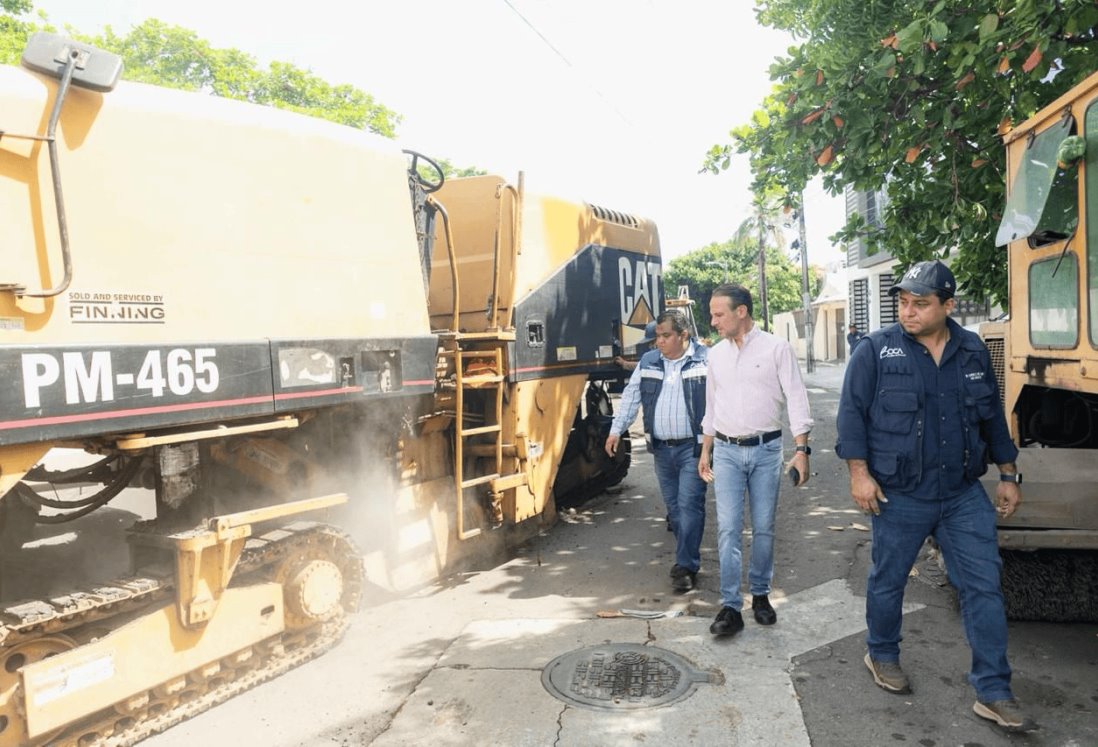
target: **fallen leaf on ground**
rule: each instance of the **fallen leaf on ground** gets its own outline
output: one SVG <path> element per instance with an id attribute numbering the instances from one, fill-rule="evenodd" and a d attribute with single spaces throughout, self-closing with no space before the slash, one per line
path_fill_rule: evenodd
<path id="1" fill-rule="evenodd" d="M 829 530 L 836 531 L 844 531 L 845 527 L 842 526 L 830 525 L 827 527 Z"/>
<path id="2" fill-rule="evenodd" d="M 871 531 L 869 527 L 860 523 L 852 522 L 850 526 L 854 529 L 861 531 L 867 531 L 865 532 Z"/>

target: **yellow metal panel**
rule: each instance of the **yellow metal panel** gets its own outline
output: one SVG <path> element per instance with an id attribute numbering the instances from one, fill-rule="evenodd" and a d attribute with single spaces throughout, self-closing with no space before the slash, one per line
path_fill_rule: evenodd
<path id="1" fill-rule="evenodd" d="M 173 603 L 156 609 L 96 641 L 24 667 L 21 671 L 29 738 L 34 738 L 139 693 L 282 632 L 284 624 L 282 590 L 277 583 L 226 590 L 215 617 L 204 628 L 188 630 L 180 626 Z"/>
<path id="2" fill-rule="evenodd" d="M 606 246 L 656 256 L 660 253 L 658 233 L 654 224 L 642 218 L 636 218 L 637 227 L 624 225 L 599 218 L 590 205 L 537 195 L 527 195 L 522 221 L 523 225 L 522 253 L 516 279 L 515 297 L 520 300 L 568 261 L 578 251 L 588 245 Z"/>
<path id="3" fill-rule="evenodd" d="M 50 444 L 37 443 L 39 444 L 13 445 L 0 447 L 0 496 L 4 495 L 22 479 L 25 473 L 33 467 L 50 449 Z"/>
<path id="4" fill-rule="evenodd" d="M 660 252 L 658 232 L 652 221 L 628 215 L 629 224 L 601 218 L 590 205 L 529 193 L 524 194 L 517 261 L 512 269 L 510 258 L 515 227 L 511 211 L 513 195 L 502 178 L 494 176 L 449 180 L 435 196 L 449 213 L 457 258 L 460 291 L 461 329 L 480 330 L 487 326 L 486 311 L 491 294 L 498 226 L 500 287 L 498 303 L 501 309 L 507 309 L 543 283 L 588 245 L 612 247 L 658 257 Z M 450 327 L 453 286 L 444 232 L 438 227 L 432 262 L 430 306 L 434 328 L 440 329 Z"/>
<path id="5" fill-rule="evenodd" d="M 0 327 L 0 342 L 101 342 L 105 332 L 122 341 L 231 340 L 275 336 L 291 338 L 423 335 L 428 328 L 419 261 L 407 184 L 405 158 L 392 141 L 318 119 L 204 95 L 124 83 L 107 95 L 73 88 L 63 110 L 59 130 L 60 163 L 71 238 L 74 279 L 69 291 L 53 300 L 15 299 L 11 293 L 0 293 L 0 317 L 22 321 Z M 0 143 L 0 220 L 5 261 L 0 282 L 22 282 L 32 288 L 49 287 L 62 270 L 46 148 L 6 137 Z M 55 82 L 9 66 L 0 66 L 0 86 L 5 92 L 2 127 L 9 133 L 43 134 Z M 81 306 L 102 301 L 113 306 L 125 295 L 145 299 L 162 309 L 164 325 L 81 325 L 70 322 Z"/>
<path id="6" fill-rule="evenodd" d="M 540 454 L 529 459 L 527 466 L 528 482 L 505 494 L 504 510 L 509 521 L 519 522 L 541 513 L 548 503 L 552 503 L 552 488 L 577 409 L 586 384 L 586 375 L 569 376 L 517 383 L 510 396 L 508 408 L 512 414 L 506 419 L 513 424 L 514 433 L 523 434 L 528 449 L 533 445 Z"/>

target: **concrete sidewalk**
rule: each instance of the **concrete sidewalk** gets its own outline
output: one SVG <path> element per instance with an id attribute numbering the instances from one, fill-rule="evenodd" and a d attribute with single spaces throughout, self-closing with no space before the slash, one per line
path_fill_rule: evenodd
<path id="1" fill-rule="evenodd" d="M 719 607 L 715 523 L 711 491 L 698 589 L 684 596 L 671 593 L 668 571 L 673 562 L 674 541 L 665 527 L 664 510 L 647 452 L 637 449 L 629 476 L 613 494 L 604 494 L 577 511 L 565 512 L 556 526 L 525 547 L 508 563 L 450 577 L 406 597 L 376 597 L 358 614 L 344 642 L 329 654 L 147 742 L 158 745 L 188 745 L 213 733 L 232 734 L 247 722 L 247 741 L 277 745 L 389 745 L 430 742 L 435 745 L 500 744 L 608 745 L 652 741 L 662 744 L 810 744 L 790 674 L 793 657 L 862 630 L 863 605 L 841 578 L 788 594 L 777 587 L 772 597 L 780 624 L 763 628 L 747 615 L 747 629 L 731 639 L 714 639 L 707 630 Z M 543 668 L 557 656 L 606 642 L 639 644 L 681 656 L 706 678 L 673 705 L 639 709 L 593 709 L 559 701 L 542 686 Z M 815 395 L 832 396 L 842 368 L 820 366 L 806 380 Z M 627 616 L 640 613 L 679 616 L 647 620 Z"/>
<path id="2" fill-rule="evenodd" d="M 795 491 L 784 485 L 779 503 L 773 603 L 780 620 L 765 628 L 746 615 L 746 629 L 730 639 L 714 639 L 707 630 L 719 607 L 715 522 L 711 492 L 697 589 L 683 595 L 672 594 L 668 574 L 674 550 L 648 453 L 637 449 L 631 471 L 618 490 L 571 512 L 505 563 L 456 574 L 404 596 L 374 595 L 356 616 L 344 642 L 326 655 L 146 742 L 155 746 L 204 744 L 329 745 L 636 745 L 748 745 L 1015 744 L 1016 740 L 971 713 L 973 694 L 964 676 L 969 662 L 955 596 L 935 563 L 921 560 L 906 591 L 904 658 L 917 692 L 902 698 L 876 689 L 862 663 L 865 580 L 871 543 L 864 518 L 851 502 L 846 467 L 833 455 L 834 421 L 844 367 L 820 365 L 806 379 L 814 420 L 811 483 Z M 1098 697 L 1093 652 L 1098 626 L 1010 625 L 1016 692 L 1047 730 L 1027 744 L 1098 744 L 1093 712 Z M 687 690 L 663 706 L 631 708 L 631 681 L 591 680 L 593 665 L 571 678 L 576 690 L 602 698 L 603 709 L 565 703 L 542 686 L 547 664 L 594 646 L 593 662 L 609 644 L 634 644 L 651 657 L 650 665 L 621 671 L 625 677 L 652 675 L 671 687 L 689 678 Z M 664 665 L 676 657 L 686 662 L 678 680 Z"/>

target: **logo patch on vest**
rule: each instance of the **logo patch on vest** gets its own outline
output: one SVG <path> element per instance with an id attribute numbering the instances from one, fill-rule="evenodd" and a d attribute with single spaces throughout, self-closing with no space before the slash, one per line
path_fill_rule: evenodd
<path id="1" fill-rule="evenodd" d="M 901 357 L 906 357 L 904 350 L 900 347 L 893 347 L 883 346 L 880 352 L 879 358 L 882 359 Z"/>
<path id="2" fill-rule="evenodd" d="M 985 372 L 981 371 L 977 372 L 969 372 L 964 374 L 966 379 L 972 381 L 979 381 L 985 379 Z"/>

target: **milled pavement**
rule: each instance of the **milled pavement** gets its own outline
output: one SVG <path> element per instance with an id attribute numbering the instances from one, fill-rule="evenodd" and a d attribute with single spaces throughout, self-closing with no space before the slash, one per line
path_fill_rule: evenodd
<path id="1" fill-rule="evenodd" d="M 908 589 L 906 615 L 919 698 L 890 696 L 874 687 L 860 660 L 864 630 L 864 580 L 870 540 L 863 518 L 850 503 L 844 468 L 831 452 L 842 367 L 822 365 L 806 377 L 817 425 L 813 432 L 812 483 L 796 491 L 782 486 L 773 603 L 780 620 L 773 627 L 758 626 L 747 610 L 745 631 L 731 638 L 715 639 L 707 630 L 719 607 L 715 522 L 711 491 L 698 588 L 684 596 L 671 593 L 668 574 L 674 549 L 648 455 L 638 447 L 630 473 L 619 488 L 570 513 L 503 564 L 459 573 L 406 595 L 372 594 L 340 645 L 326 655 L 146 742 L 150 745 L 232 744 L 299 745 L 769 745 L 984 744 L 1013 744 L 1017 740 L 970 714 L 971 691 L 963 682 L 966 651 L 953 594 L 933 561 L 921 562 Z M 549 694 L 542 682 L 545 667 L 563 654 L 611 644 L 637 644 L 659 665 L 665 650 L 686 662 L 687 691 L 669 705 L 634 709 L 625 696 L 598 709 L 567 703 Z M 1064 677 L 1077 691 L 1061 697 L 1060 712 L 1071 708 L 1074 720 L 1067 732 L 1053 728 L 1054 739 L 1026 744 L 1098 744 L 1093 715 L 1098 689 L 1094 656 L 1095 626 L 1012 627 L 1011 635 L 1068 636 L 1083 653 Z M 1047 722 L 1058 706 L 1049 699 L 1037 715 Z M 1063 656 L 1046 648 L 1031 656 Z"/>

